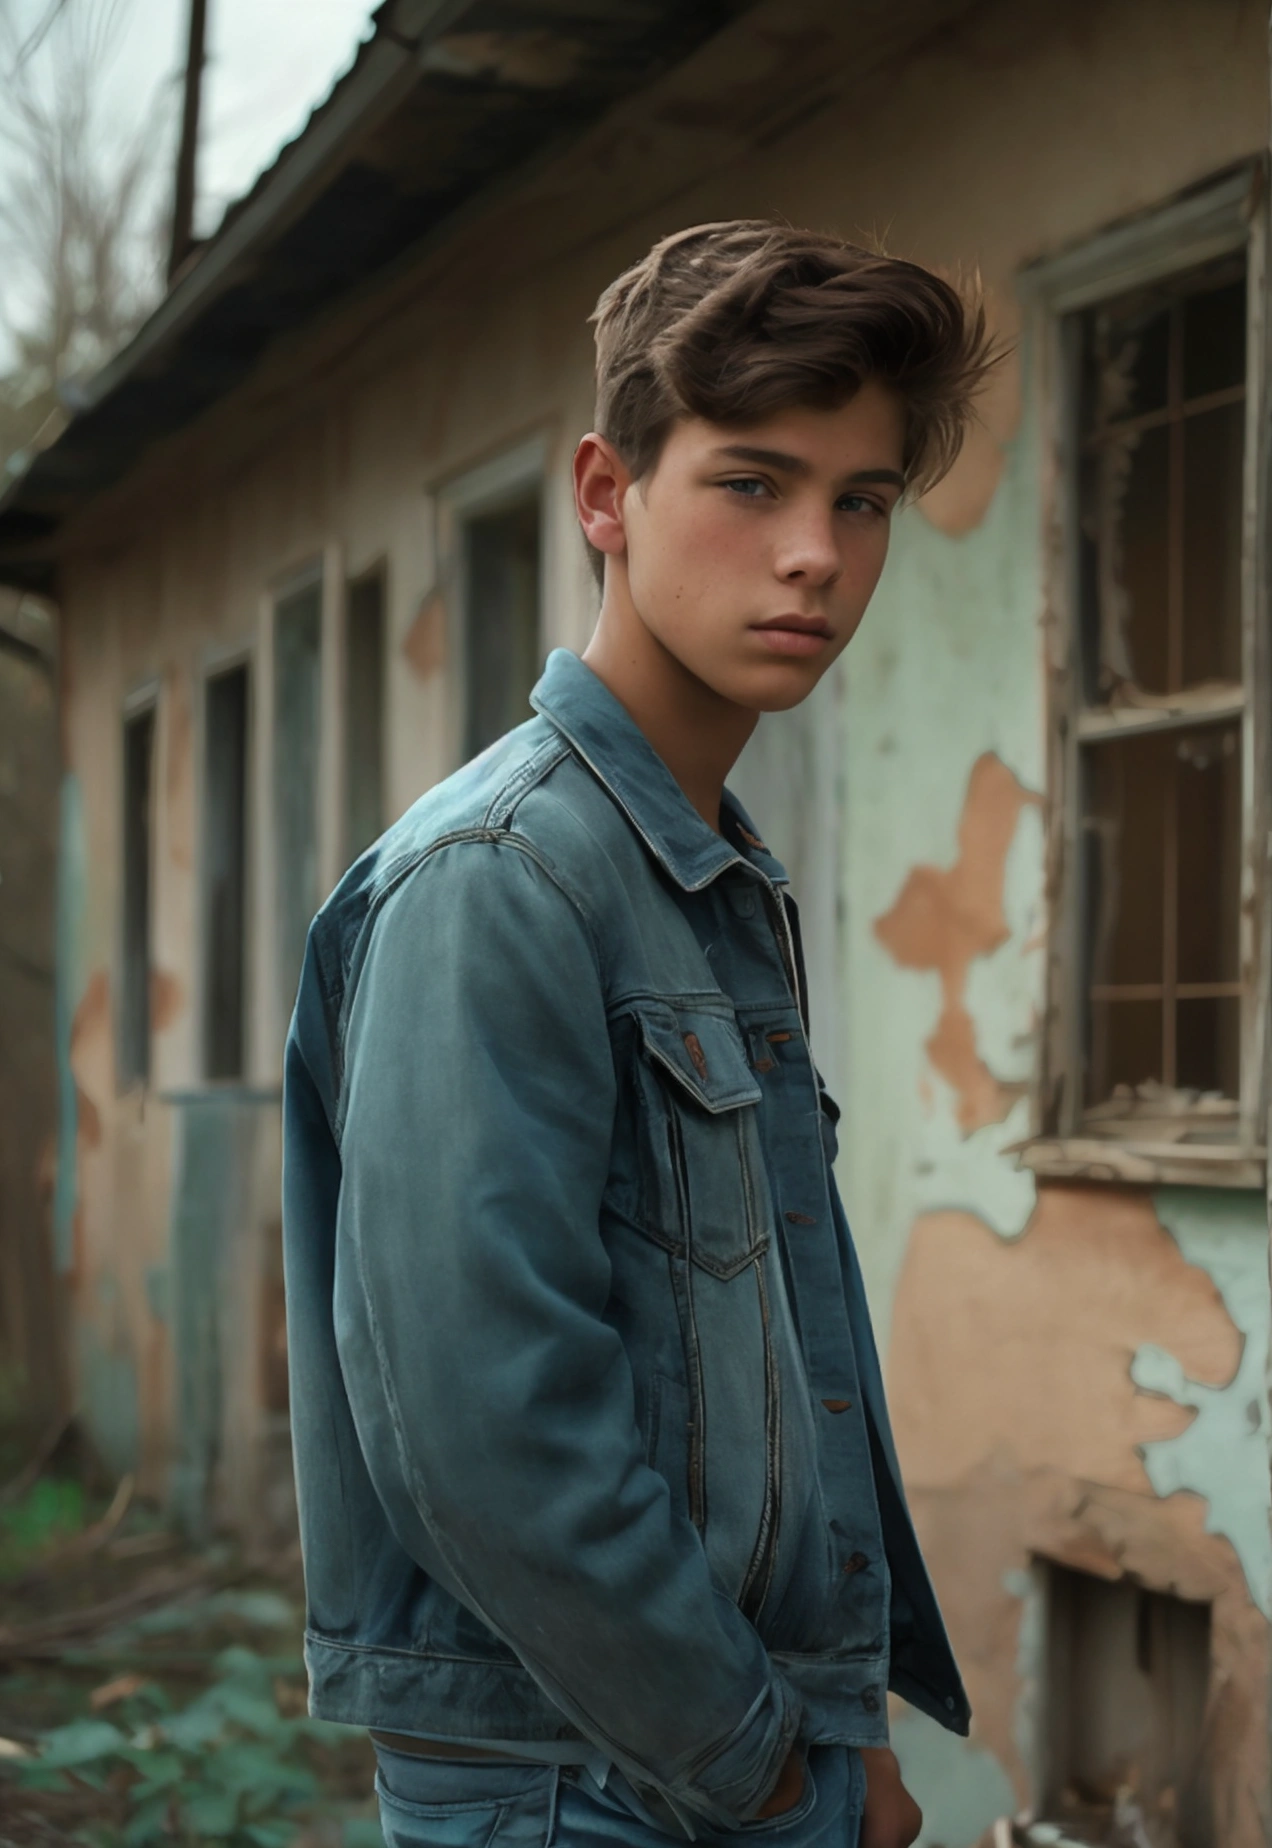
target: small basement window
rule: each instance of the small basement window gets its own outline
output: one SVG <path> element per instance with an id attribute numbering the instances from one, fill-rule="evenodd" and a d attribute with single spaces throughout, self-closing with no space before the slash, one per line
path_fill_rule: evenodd
<path id="1" fill-rule="evenodd" d="M 1070 1837 L 1083 1842 L 1168 1841 L 1180 1848 L 1214 1848 L 1205 1751 L 1211 1620 L 1210 1606 L 1147 1589 L 1127 1578 L 1111 1582 L 1056 1565 L 1047 1566 L 1049 1615 L 1046 1693 L 1048 1769 L 1044 1814 Z"/>

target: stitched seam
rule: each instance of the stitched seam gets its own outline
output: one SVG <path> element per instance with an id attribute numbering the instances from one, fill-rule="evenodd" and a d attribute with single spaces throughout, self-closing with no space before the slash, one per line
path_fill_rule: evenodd
<path id="1" fill-rule="evenodd" d="M 481 827 L 451 831 L 409 858 L 376 895 L 361 925 L 351 962 L 356 961 L 359 947 L 370 932 L 384 903 L 410 875 L 421 870 L 430 858 L 445 847 L 473 842 L 513 847 L 535 862 L 581 917 L 599 967 L 603 966 L 599 933 L 586 903 L 528 836 L 512 831 Z M 337 1025 L 338 1058 L 332 1132 L 338 1150 L 342 1139 L 348 1099 L 345 1077 L 345 1052 L 349 1021 L 361 978 L 360 970 L 358 980 L 347 984 Z"/>
<path id="2" fill-rule="evenodd" d="M 484 820 L 486 827 L 507 828 L 518 805 L 530 788 L 548 775 L 570 752 L 569 743 L 558 733 L 549 739 L 511 775 L 489 804 Z"/>

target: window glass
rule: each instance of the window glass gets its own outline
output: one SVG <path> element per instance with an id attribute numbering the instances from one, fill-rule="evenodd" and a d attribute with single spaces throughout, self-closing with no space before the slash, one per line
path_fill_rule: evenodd
<path id="1" fill-rule="evenodd" d="M 349 587 L 346 632 L 345 712 L 346 736 L 345 846 L 350 862 L 377 838 L 383 828 L 384 587 L 382 573 L 376 572 L 354 582 Z"/>
<path id="2" fill-rule="evenodd" d="M 273 792 L 274 803 L 277 982 L 285 1019 L 290 1015 L 301 971 L 308 928 L 320 902 L 318 823 L 318 768 L 320 711 L 321 585 L 317 579 L 281 598 L 275 606 Z"/>
<path id="3" fill-rule="evenodd" d="M 1241 574 L 1246 293 L 1242 264 L 1229 259 L 1091 310 L 1081 317 L 1080 420 L 1083 457 L 1080 493 L 1083 558 L 1080 562 L 1081 630 L 1087 647 L 1083 680 L 1088 701 L 1120 703 L 1138 694 L 1167 695 L 1213 680 L 1239 681 L 1241 673 Z"/>
<path id="4" fill-rule="evenodd" d="M 1151 1082 L 1236 1096 L 1239 1073 L 1239 919 L 1241 830 L 1240 721 L 1231 721 L 1093 742 L 1084 751 L 1085 965 L 1087 975 L 1086 1104 L 1104 1103 L 1119 1085 L 1132 1087 Z"/>
<path id="5" fill-rule="evenodd" d="M 463 528 L 464 611 L 467 695 L 466 755 L 472 756 L 532 715 L 527 701 L 541 667 L 539 587 L 540 581 L 540 503 L 537 495 L 501 509 L 468 517 Z"/>
<path id="6" fill-rule="evenodd" d="M 248 713 L 248 669 L 243 665 L 208 679 L 205 710 L 204 895 L 204 1040 L 206 1076 L 213 1079 L 240 1078 L 244 1070 L 245 930 Z"/>
<path id="7" fill-rule="evenodd" d="M 125 720 L 123 746 L 123 946 L 118 1055 L 121 1084 L 147 1081 L 150 1073 L 150 1004 L 152 849 L 152 767 L 155 726 L 154 708 L 149 708 Z"/>

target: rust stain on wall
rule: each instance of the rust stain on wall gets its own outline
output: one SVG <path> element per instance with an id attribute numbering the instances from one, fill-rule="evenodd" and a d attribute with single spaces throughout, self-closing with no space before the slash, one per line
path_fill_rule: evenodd
<path id="1" fill-rule="evenodd" d="M 976 1737 L 994 1753 L 1026 1801 L 1030 1780 L 1017 1743 L 1021 1598 L 1011 1588 L 1040 1557 L 1111 1580 L 1129 1575 L 1150 1588 L 1208 1603 L 1212 1611 L 1212 1671 L 1207 1733 L 1224 1844 L 1260 1844 L 1257 1795 L 1266 1780 L 1268 1628 L 1249 1596 L 1242 1564 L 1227 1539 L 1205 1531 L 1206 1504 L 1188 1492 L 1161 1499 L 1152 1492 L 1137 1446 L 1185 1428 L 1190 1410 L 1134 1388 L 1131 1358 L 1141 1342 L 1156 1342 L 1178 1356 L 1188 1377 L 1221 1387 L 1233 1379 L 1243 1341 L 1210 1277 L 1188 1262 L 1157 1220 L 1149 1195 L 1135 1190 L 1067 1185 L 1044 1187 L 1024 1235 L 1005 1241 L 969 1212 L 924 1214 L 913 1227 L 897 1291 L 888 1360 L 889 1397 L 907 1487 L 976 1715 Z"/>
<path id="2" fill-rule="evenodd" d="M 958 1123 L 966 1134 L 1006 1117 L 1023 1086 L 997 1080 L 978 1053 L 975 1026 L 964 1000 L 968 970 L 974 958 L 989 955 L 1009 938 L 1002 902 L 1006 861 L 1022 808 L 1039 803 L 1039 797 L 1025 788 L 995 753 L 984 753 L 973 766 L 958 831 L 959 856 L 949 870 L 925 865 L 913 868 L 891 909 L 874 922 L 874 934 L 901 967 L 938 972 L 944 1004 L 935 1030 L 925 1047 L 933 1067 L 956 1091 Z"/>
<path id="3" fill-rule="evenodd" d="M 402 644 L 402 652 L 418 679 L 426 680 L 446 666 L 446 607 L 441 591 L 435 588 L 423 600 Z"/>
<path id="4" fill-rule="evenodd" d="M 167 852 L 174 865 L 188 869 L 193 863 L 191 845 L 186 833 L 190 805 L 189 796 L 192 772 L 192 716 L 186 676 L 173 664 L 165 670 L 165 720 L 166 740 L 165 780 L 168 809 Z"/>
<path id="5" fill-rule="evenodd" d="M 184 1003 L 184 990 L 178 978 L 170 972 L 153 968 L 150 973 L 149 994 L 150 1022 L 154 1031 L 161 1032 L 171 1026 L 181 1013 Z"/>

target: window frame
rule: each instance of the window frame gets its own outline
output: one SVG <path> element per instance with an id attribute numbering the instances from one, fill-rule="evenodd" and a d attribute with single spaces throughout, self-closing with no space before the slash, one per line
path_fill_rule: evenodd
<path id="1" fill-rule="evenodd" d="M 1051 1177 L 1262 1188 L 1265 1184 L 1267 1104 L 1269 737 L 1268 537 L 1261 511 L 1268 479 L 1267 163 L 1261 158 L 1024 271 L 1020 289 L 1033 335 L 1043 424 L 1047 761 L 1047 890 L 1049 902 L 1045 1010 L 1033 1106 L 1033 1135 L 1016 1149 L 1024 1166 Z M 1240 1079 L 1236 1136 L 1227 1142 L 1162 1142 L 1139 1136 L 1129 1116 L 1121 1133 L 1097 1135 L 1086 1129 L 1081 1098 L 1082 1043 L 1080 750 L 1098 727 L 1125 734 L 1162 728 L 1160 711 L 1133 709 L 1094 717 L 1082 702 L 1078 584 L 1078 455 L 1077 314 L 1102 302 L 1242 250 L 1247 261 L 1247 355 L 1242 526 L 1242 837 L 1240 969 L 1243 983 Z M 1201 714 L 1184 700 L 1167 712 Z"/>
<path id="2" fill-rule="evenodd" d="M 539 649 L 542 653 L 547 629 L 548 457 L 550 440 L 542 430 L 510 446 L 483 463 L 447 478 L 435 487 L 436 552 L 447 617 L 447 657 L 452 666 L 454 697 L 450 702 L 451 735 L 448 741 L 448 759 L 456 768 L 464 761 L 469 721 L 469 694 L 467 656 L 468 591 L 463 530 L 470 519 L 501 510 L 537 492 L 539 512 Z"/>

